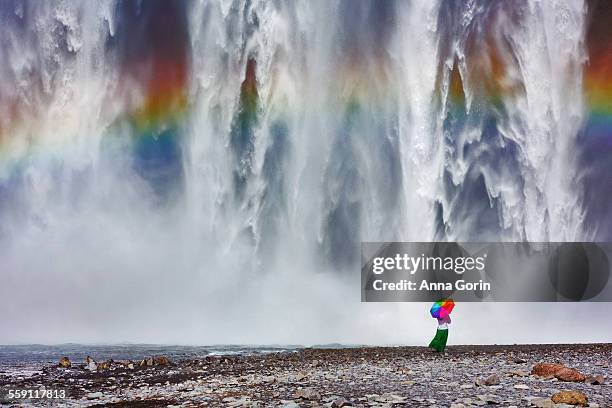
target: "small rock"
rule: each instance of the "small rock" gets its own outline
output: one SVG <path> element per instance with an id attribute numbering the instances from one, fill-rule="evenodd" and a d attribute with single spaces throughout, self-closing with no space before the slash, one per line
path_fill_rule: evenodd
<path id="1" fill-rule="evenodd" d="M 59 361 L 58 366 L 64 368 L 69 368 L 71 367 L 71 363 L 68 357 L 61 357 Z"/>
<path id="2" fill-rule="evenodd" d="M 492 374 L 485 379 L 484 380 L 484 385 L 489 386 L 496 385 L 500 384 L 500 378 L 498 374 Z"/>
<path id="3" fill-rule="evenodd" d="M 276 382 L 276 377 L 272 376 L 265 376 L 261 378 L 261 382 L 263 383 L 270 384 Z"/>
<path id="4" fill-rule="evenodd" d="M 90 371 L 96 371 L 97 369 L 97 363 L 89 356 L 88 355 L 85 361 L 86 364 L 85 369 L 89 370 Z"/>
<path id="5" fill-rule="evenodd" d="M 301 381 L 307 377 L 307 374 L 301 371 L 299 372 L 298 372 L 296 376 L 295 375 L 296 381 Z"/>
<path id="6" fill-rule="evenodd" d="M 162 366 L 168 365 L 170 364 L 170 360 L 165 356 L 159 356 L 154 358 L 154 364 L 157 365 L 164 365 Z"/>
<path id="7" fill-rule="evenodd" d="M 111 369 L 110 368 L 113 361 L 111 360 L 107 360 L 109 361 L 104 361 L 99 363 L 97 367 L 97 370 L 100 371 Z"/>
<path id="8" fill-rule="evenodd" d="M 522 364 L 527 362 L 528 361 L 522 358 L 516 358 L 512 361 L 517 364 Z"/>
<path id="9" fill-rule="evenodd" d="M 89 399 L 96 399 L 104 397 L 102 392 L 93 392 L 95 393 L 90 393 L 86 395 L 86 398 Z"/>
<path id="10" fill-rule="evenodd" d="M 488 404 L 499 404 L 501 403 L 501 399 L 495 395 L 489 394 L 487 395 L 478 395 L 477 397 L 482 401 Z"/>
<path id="11" fill-rule="evenodd" d="M 529 376 L 529 373 L 527 371 L 523 370 L 512 370 L 508 372 L 508 375 L 514 377 L 514 376 L 519 377 L 525 377 Z"/>
<path id="12" fill-rule="evenodd" d="M 537 408 L 553 408 L 555 407 L 555 403 L 549 398 L 537 398 L 531 401 L 532 406 L 533 405 Z"/>
<path id="13" fill-rule="evenodd" d="M 450 408 L 465 408 L 465 405 L 461 403 L 451 403 Z"/>
<path id="14" fill-rule="evenodd" d="M 585 394 L 577 391 L 564 391 L 557 393 L 552 396 L 552 401 L 557 404 L 565 404 L 583 406 L 587 406 L 588 402 L 588 399 Z"/>
<path id="15" fill-rule="evenodd" d="M 249 397 L 245 396 L 241 398 L 236 400 L 232 403 L 228 404 L 228 407 L 234 408 L 249 407 L 257 406 L 250 401 Z"/>
<path id="16" fill-rule="evenodd" d="M 339 398 L 335 400 L 334 400 L 331 405 L 332 408 L 339 408 L 347 406 L 352 406 L 351 402 L 343 398 Z"/>
<path id="17" fill-rule="evenodd" d="M 585 378 L 585 382 L 586 382 L 593 385 L 603 385 L 605 382 L 605 377 L 602 375 L 598 375 L 594 376 L 588 376 Z"/>
<path id="18" fill-rule="evenodd" d="M 515 389 L 528 390 L 530 387 L 524 384 L 516 384 L 518 385 L 514 385 L 514 387 Z"/>
<path id="19" fill-rule="evenodd" d="M 140 362 L 140 366 L 153 366 L 154 362 L 153 358 L 145 358 Z"/>
<path id="20" fill-rule="evenodd" d="M 405 403 L 406 399 L 406 398 L 394 393 L 385 393 L 380 396 L 375 398 L 375 401 L 383 403 L 397 404 L 401 403 Z"/>
<path id="21" fill-rule="evenodd" d="M 321 395 L 315 390 L 311 388 L 302 388 L 304 389 L 299 389 L 295 392 L 294 397 L 294 398 L 299 399 L 301 399 L 317 401 L 321 399 Z"/>

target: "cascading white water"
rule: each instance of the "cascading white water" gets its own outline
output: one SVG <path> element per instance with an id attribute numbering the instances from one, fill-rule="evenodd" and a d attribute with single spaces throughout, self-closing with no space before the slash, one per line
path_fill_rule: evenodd
<path id="1" fill-rule="evenodd" d="M 573 190 L 574 170 L 570 152 L 583 122 L 582 73 L 586 7 L 581 1 L 526 2 L 478 1 L 453 2 L 421 0 L 410 2 L 322 1 L 278 2 L 252 1 L 132 2 L 3 2 L 2 7 L 0 78 L 0 234 L 2 326 L 11 328 L 0 341 L 123 340 L 173 342 L 232 342 L 419 341 L 416 332 L 394 329 L 394 318 L 417 311 L 417 306 L 359 305 L 358 272 L 359 241 L 398 240 L 576 240 L 584 237 L 581 206 Z M 424 324 L 426 315 L 413 318 L 414 326 Z"/>

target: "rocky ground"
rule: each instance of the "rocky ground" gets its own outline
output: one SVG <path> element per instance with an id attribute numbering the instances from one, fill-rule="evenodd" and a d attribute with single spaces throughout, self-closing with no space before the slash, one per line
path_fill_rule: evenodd
<path id="1" fill-rule="evenodd" d="M 559 407 L 577 405 L 593 407 L 612 407 L 612 344 L 591 345 L 453 346 L 443 356 L 421 347 L 379 347 L 332 349 L 305 349 L 300 351 L 242 356 L 212 356 L 195 360 L 170 361 L 162 356 L 141 361 L 71 362 L 67 359 L 27 376 L 18 377 L 0 374 L 0 389 L 17 388 L 57 388 L 67 390 L 69 399 L 52 401 L 52 406 L 183 407 L 216 406 L 239 407 L 337 407 L 348 406 L 371 407 L 464 407 L 493 405 L 503 407 Z M 11 401 L 3 400 L 3 406 L 50 405 L 48 400 Z"/>

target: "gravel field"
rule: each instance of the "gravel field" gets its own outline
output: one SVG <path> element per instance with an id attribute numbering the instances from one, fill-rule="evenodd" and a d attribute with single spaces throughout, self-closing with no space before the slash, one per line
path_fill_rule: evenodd
<path id="1" fill-rule="evenodd" d="M 337 407 L 348 406 L 371 407 L 451 407 L 456 408 L 476 406 L 521 407 L 560 407 L 569 406 L 612 407 L 612 344 L 588 344 L 580 345 L 450 346 L 445 354 L 439 354 L 422 347 L 370 347 L 327 349 L 309 348 L 296 351 L 249 355 L 213 356 L 172 361 L 161 355 L 134 361 L 71 361 L 68 369 L 57 364 L 42 366 L 19 375 L 0 374 L 0 389 L 61 389 L 67 392 L 69 398 L 54 400 L 3 400 L 3 406 L 101 406 L 134 407 L 200 406 L 255 407 Z"/>

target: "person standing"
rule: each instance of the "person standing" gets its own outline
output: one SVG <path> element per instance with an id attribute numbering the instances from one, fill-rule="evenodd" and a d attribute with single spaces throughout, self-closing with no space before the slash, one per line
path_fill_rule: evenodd
<path id="1" fill-rule="evenodd" d="M 430 342 L 429 347 L 433 349 L 438 352 L 444 352 L 446 345 L 448 337 L 448 326 L 451 322 L 450 315 L 447 315 L 443 317 L 437 318 L 438 324 L 436 334 L 432 341 Z"/>

